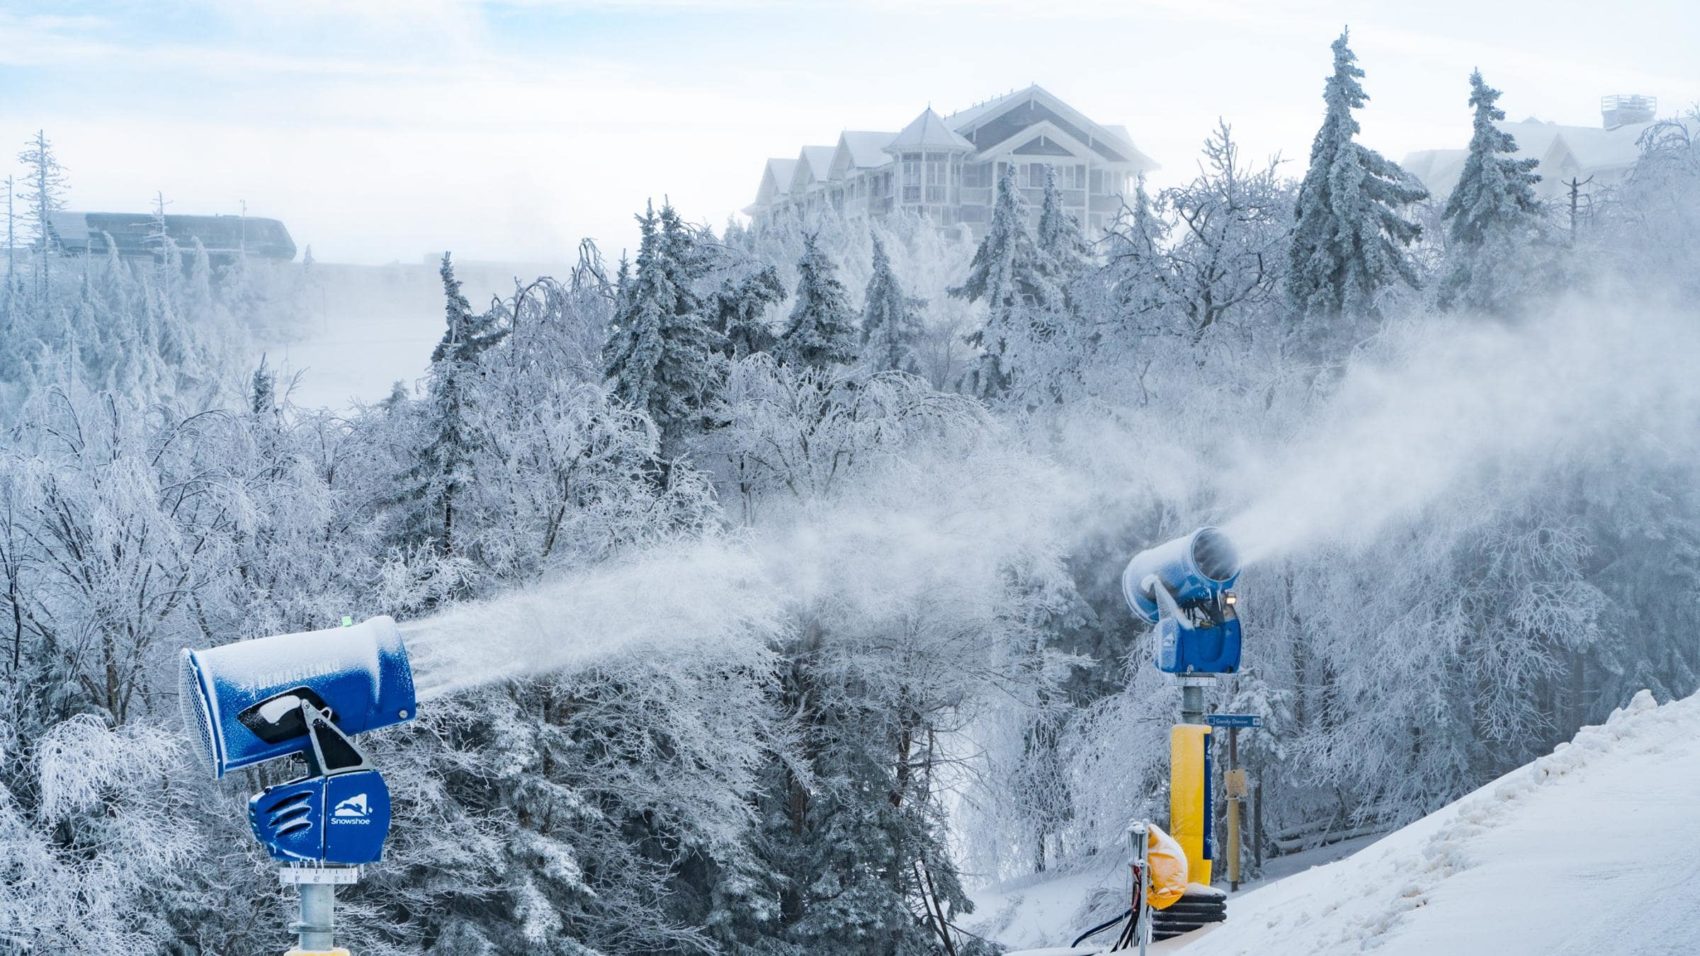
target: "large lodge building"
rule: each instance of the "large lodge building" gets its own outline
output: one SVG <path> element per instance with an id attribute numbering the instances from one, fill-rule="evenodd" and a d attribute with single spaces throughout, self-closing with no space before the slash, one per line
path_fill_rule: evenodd
<path id="1" fill-rule="evenodd" d="M 1017 180 L 1036 216 L 1048 167 L 1055 167 L 1063 203 L 1089 233 L 1099 233 L 1113 221 L 1138 176 L 1158 166 L 1134 146 L 1125 127 L 1097 124 L 1036 84 L 944 117 L 927 108 L 900 132 L 844 131 L 835 145 L 804 146 L 797 157 L 768 159 L 755 202 L 745 210 L 759 226 L 786 216 L 808 217 L 830 208 L 849 219 L 881 219 L 896 212 L 926 216 L 940 225 L 962 224 L 981 234 L 994 206 L 996 185 L 1005 168 L 1014 163 Z"/>

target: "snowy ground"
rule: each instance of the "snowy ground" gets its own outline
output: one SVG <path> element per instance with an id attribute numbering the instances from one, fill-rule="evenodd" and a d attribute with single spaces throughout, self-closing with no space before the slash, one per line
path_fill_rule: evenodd
<path id="1" fill-rule="evenodd" d="M 1571 743 L 1339 862 L 1308 870 L 1240 895 L 1231 902 L 1229 922 L 1211 931 L 1161 945 L 1155 952 L 1183 952 L 1189 956 L 1270 956 L 1374 951 L 1387 954 L 1491 954 L 1495 955 L 1700 954 L 1700 708 L 1700 696 L 1658 707 L 1645 693 L 1601 726 L 1583 729 Z M 1009 937 L 1012 945 L 1067 944 L 1068 938 Z M 1041 897 L 1050 893 L 1049 884 L 1013 891 Z M 1000 896 L 983 896 L 989 916 Z M 1066 879 L 1054 881 L 1059 897 L 1069 889 Z M 1082 875 L 1076 889 L 1094 885 Z"/>
<path id="2" fill-rule="evenodd" d="M 961 923 L 969 931 L 1012 948 L 1053 946 L 1069 942 L 1083 929 L 1126 907 L 1129 895 L 1128 872 L 1123 856 L 1113 855 L 1098 865 L 1066 874 L 1024 878 L 973 893 L 977 909 Z"/>

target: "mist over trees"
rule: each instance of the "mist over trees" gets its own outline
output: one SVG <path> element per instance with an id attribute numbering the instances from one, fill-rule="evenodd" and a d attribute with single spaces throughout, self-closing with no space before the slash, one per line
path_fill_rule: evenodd
<path id="1" fill-rule="evenodd" d="M 612 273 L 589 242 L 569 276 L 537 278 L 486 304 L 467 300 L 445 253 L 443 333 L 423 382 L 346 415 L 293 405 L 268 365 L 247 359 L 251 330 L 291 309 L 300 271 L 221 265 L 164 237 L 153 259 L 70 257 L 40 227 L 73 185 L 42 132 L 23 149 L 16 230 L 0 310 L 0 941 L 19 951 L 261 952 L 281 947 L 289 902 L 246 827 L 246 795 L 289 772 L 272 766 L 205 781 L 176 730 L 175 651 L 384 613 L 404 618 L 711 535 L 784 545 L 831 526 L 845 546 L 808 590 L 788 595 L 786 631 L 750 658 L 622 656 L 586 670 L 518 679 L 432 702 L 414 724 L 366 739 L 394 794 L 396 823 L 385 861 L 339 897 L 349 946 L 370 954 L 552 953 L 973 954 L 986 945 L 956 929 L 974 882 L 1067 867 L 1120 849 L 1127 819 L 1166 807 L 1167 736 L 1179 699 L 1122 603 L 1117 576 L 1130 553 L 1243 508 L 1242 464 L 1353 414 L 1358 363 L 1397 363 L 1436 339 L 1489 329 L 1541 342 L 1566 296 L 1689 304 L 1700 291 L 1700 125 L 1693 116 L 1653 127 L 1634 172 L 1568 245 L 1530 188 L 1539 173 L 1494 126 L 1499 90 L 1454 78 L 1475 123 L 1464 177 L 1449 197 L 1430 197 L 1396 165 L 1356 141 L 1365 74 L 1341 35 L 1308 165 L 1248 161 L 1225 121 L 1203 145 L 1197 177 L 1150 195 L 1142 184 L 1106 236 L 1083 237 L 1049 181 L 1036 211 L 1006 175 L 984 238 L 903 217 L 875 224 L 832 217 L 713 232 L 666 204 L 640 213 L 641 246 Z M 1645 686 L 1670 697 L 1700 689 L 1700 484 L 1694 481 L 1694 407 L 1672 407 L 1673 428 L 1616 434 L 1579 452 L 1484 462 L 1440 496 L 1362 540 L 1327 540 L 1265 556 L 1245 575 L 1246 671 L 1219 682 L 1211 708 L 1262 714 L 1266 727 L 1243 742 L 1271 848 L 1410 821 L 1562 741 Z"/>

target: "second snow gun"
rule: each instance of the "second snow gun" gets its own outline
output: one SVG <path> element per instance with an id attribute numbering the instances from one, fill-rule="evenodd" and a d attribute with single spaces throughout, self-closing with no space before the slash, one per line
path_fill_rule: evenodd
<path id="1" fill-rule="evenodd" d="M 1156 626 L 1156 664 L 1161 671 L 1174 674 L 1226 674 L 1238 671 L 1241 658 L 1241 626 L 1236 612 L 1237 598 L 1233 589 L 1241 570 L 1237 549 L 1221 530 L 1208 526 L 1134 555 L 1122 574 L 1123 594 L 1134 614 Z"/>

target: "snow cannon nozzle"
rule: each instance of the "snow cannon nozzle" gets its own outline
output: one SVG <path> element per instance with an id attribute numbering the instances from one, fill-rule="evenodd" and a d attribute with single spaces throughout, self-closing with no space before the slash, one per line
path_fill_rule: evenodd
<path id="1" fill-rule="evenodd" d="M 1178 674 L 1235 673 L 1240 665 L 1240 625 L 1234 588 L 1241 572 L 1240 557 L 1230 538 L 1218 528 L 1207 526 L 1136 554 L 1122 572 L 1123 595 L 1136 616 L 1156 626 L 1156 664 L 1162 671 Z"/>
<path id="2" fill-rule="evenodd" d="M 356 625 L 254 639 L 201 650 L 182 651 L 180 704 L 186 728 L 206 765 L 217 778 L 233 770 L 296 754 L 311 755 L 310 713 L 324 713 L 340 735 L 349 736 L 410 720 L 417 708 L 410 662 L 393 619 L 380 615 Z"/>
<path id="3" fill-rule="evenodd" d="M 1186 610 L 1205 605 L 1232 601 L 1232 589 L 1239 577 L 1241 568 L 1238 551 L 1225 533 L 1215 527 L 1205 526 L 1191 533 L 1138 553 L 1131 559 L 1123 573 L 1123 593 L 1131 609 L 1149 623 L 1156 623 L 1162 616 L 1164 597 L 1157 587 L 1159 583 L 1178 609 Z"/>
<path id="4" fill-rule="evenodd" d="M 275 860 L 289 865 L 285 877 L 329 868 L 346 876 L 351 868 L 378 861 L 390 826 L 390 794 L 381 775 L 351 739 L 356 735 L 413 719 L 417 706 L 410 662 L 394 621 L 381 615 L 358 624 L 268 637 L 182 653 L 181 704 L 187 729 L 213 776 L 295 755 L 305 762 L 305 775 L 267 788 L 249 800 L 249 819 L 255 836 Z"/>

